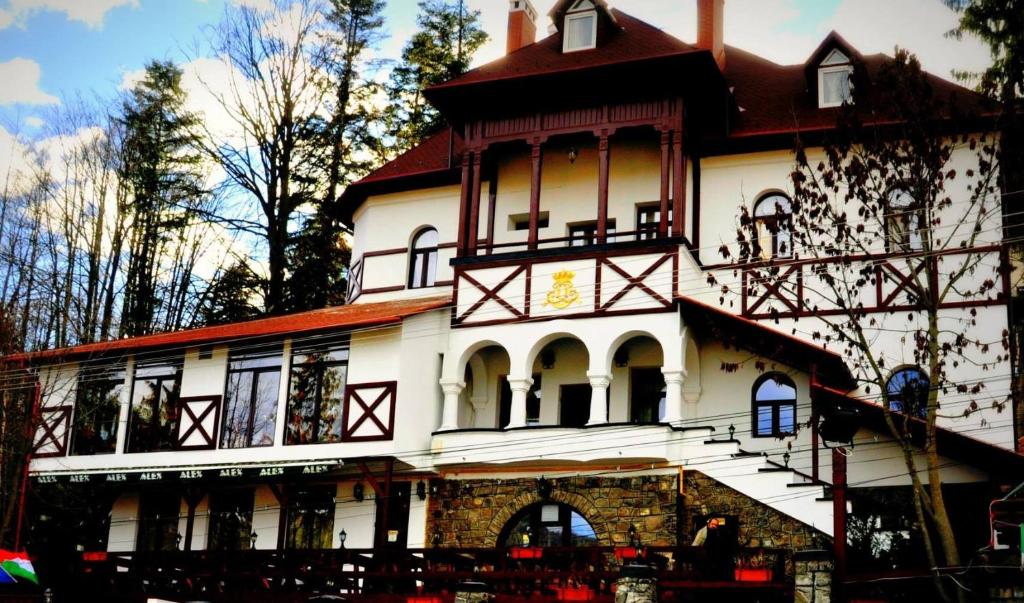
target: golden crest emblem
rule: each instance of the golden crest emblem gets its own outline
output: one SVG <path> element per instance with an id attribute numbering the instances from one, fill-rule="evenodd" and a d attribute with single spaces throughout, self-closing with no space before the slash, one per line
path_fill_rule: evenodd
<path id="1" fill-rule="evenodd" d="M 562 270 L 553 274 L 554 283 L 552 287 L 548 292 L 546 296 L 545 306 L 551 306 L 557 309 L 564 309 L 579 301 L 580 295 L 573 282 L 576 273 L 566 270 Z"/>

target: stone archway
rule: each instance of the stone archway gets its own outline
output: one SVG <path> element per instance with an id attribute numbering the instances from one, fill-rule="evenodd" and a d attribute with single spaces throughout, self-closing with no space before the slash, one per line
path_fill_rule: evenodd
<path id="1" fill-rule="evenodd" d="M 604 516 L 590 499 L 580 494 L 562 491 L 555 489 L 548 499 L 541 498 L 536 492 L 529 492 L 520 494 L 509 500 L 500 509 L 496 511 L 486 529 L 483 544 L 484 548 L 497 548 L 500 534 L 511 519 L 522 510 L 531 505 L 548 501 L 565 504 L 573 508 L 580 513 L 593 529 L 598 539 L 600 546 L 613 546 L 611 532 Z"/>

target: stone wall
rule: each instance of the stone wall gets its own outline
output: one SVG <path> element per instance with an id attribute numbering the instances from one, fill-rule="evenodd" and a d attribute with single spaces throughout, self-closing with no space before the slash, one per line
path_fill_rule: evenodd
<path id="1" fill-rule="evenodd" d="M 628 545 L 630 525 L 635 525 L 640 541 L 646 545 L 664 546 L 675 544 L 676 516 L 676 476 L 646 476 L 628 478 L 578 477 L 549 480 L 552 490 L 549 500 L 571 505 L 592 525 L 601 546 Z M 537 480 L 532 478 L 496 480 L 435 480 L 430 486 L 438 493 L 430 499 L 428 508 L 427 541 L 432 543 L 435 532 L 440 532 L 443 547 L 496 547 L 502 530 L 515 513 L 530 505 L 544 500 L 539 496 Z"/>
<path id="2" fill-rule="evenodd" d="M 602 546 L 628 545 L 630 524 L 634 525 L 643 545 L 666 546 L 676 545 L 677 524 L 681 529 L 682 544 L 689 544 L 694 536 L 697 524 L 708 514 L 734 515 L 739 519 L 739 546 L 779 548 L 798 550 L 815 545 L 815 530 L 698 472 L 686 472 L 684 502 L 681 515 L 676 512 L 677 476 L 667 475 L 622 478 L 602 477 L 578 477 L 549 480 L 552 490 L 549 500 L 567 504 L 575 508 L 593 527 Z M 502 530 L 515 513 L 532 504 L 542 501 L 535 478 L 512 479 L 434 480 L 430 488 L 437 493 L 428 501 L 427 542 L 433 542 L 435 533 L 440 533 L 441 547 L 496 547 Z M 819 534 L 819 545 L 826 546 L 829 539 Z"/>

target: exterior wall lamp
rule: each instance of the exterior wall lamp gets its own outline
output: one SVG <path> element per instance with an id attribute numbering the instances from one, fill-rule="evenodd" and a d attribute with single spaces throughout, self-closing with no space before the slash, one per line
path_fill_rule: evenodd
<path id="1" fill-rule="evenodd" d="M 353 496 L 355 500 L 359 502 L 363 502 L 365 498 L 365 493 L 363 484 L 361 482 L 357 482 L 353 487 Z"/>
<path id="2" fill-rule="evenodd" d="M 628 366 L 629 360 L 629 352 L 626 348 L 621 348 L 615 352 L 613 359 L 615 366 L 620 368 Z"/>
<path id="3" fill-rule="evenodd" d="M 568 156 L 570 164 L 574 164 L 578 156 L 578 151 L 575 146 L 570 146 L 568 152 Z"/>
<path id="4" fill-rule="evenodd" d="M 339 533 L 339 540 L 340 544 L 339 549 L 345 549 L 345 543 L 347 539 L 347 534 L 343 527 Z"/>
<path id="5" fill-rule="evenodd" d="M 439 528 L 435 528 L 435 529 L 431 538 L 431 544 L 436 547 L 441 545 L 443 542 L 443 534 Z"/>
<path id="6" fill-rule="evenodd" d="M 540 477 L 537 481 L 538 495 L 543 499 L 547 499 L 551 496 L 553 488 L 551 482 L 544 477 Z"/>
<path id="7" fill-rule="evenodd" d="M 540 358 L 541 364 L 544 369 L 552 369 L 555 364 L 555 354 L 554 350 L 549 348 L 544 350 L 540 354 Z"/>
<path id="8" fill-rule="evenodd" d="M 416 494 L 420 501 L 426 500 L 426 485 L 422 479 L 417 482 L 416 487 Z"/>

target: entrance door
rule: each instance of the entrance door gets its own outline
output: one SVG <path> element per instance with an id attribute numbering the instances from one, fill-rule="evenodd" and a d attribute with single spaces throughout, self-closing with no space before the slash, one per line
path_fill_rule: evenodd
<path id="1" fill-rule="evenodd" d="M 560 426 L 567 427 L 584 427 L 589 420 L 590 405 L 592 388 L 589 384 L 575 384 L 571 385 L 562 385 L 560 389 Z"/>
<path id="2" fill-rule="evenodd" d="M 376 545 L 391 549 L 403 549 L 407 548 L 410 505 L 411 482 L 393 482 L 391 486 L 391 496 L 388 507 L 388 515 L 385 529 L 383 535 L 383 543 L 377 541 Z M 383 516 L 383 500 L 379 498 L 376 501 L 376 517 L 380 520 Z M 377 538 L 382 536 L 378 531 Z"/>

